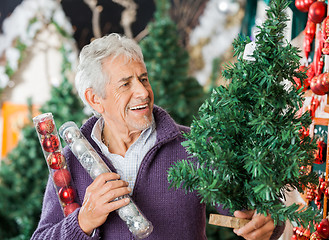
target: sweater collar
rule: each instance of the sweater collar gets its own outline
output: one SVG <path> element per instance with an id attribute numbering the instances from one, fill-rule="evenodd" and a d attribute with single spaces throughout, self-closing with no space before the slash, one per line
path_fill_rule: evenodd
<path id="1" fill-rule="evenodd" d="M 156 125 L 157 136 L 156 145 L 164 143 L 168 141 L 177 137 L 180 133 L 179 127 L 178 126 L 166 111 L 159 107 L 155 105 L 154 104 L 153 112 Z M 92 145 L 100 151 L 99 147 L 98 146 L 90 136 L 94 125 L 98 119 L 97 117 L 93 116 L 87 120 L 85 124 L 81 127 L 81 131 Z"/>

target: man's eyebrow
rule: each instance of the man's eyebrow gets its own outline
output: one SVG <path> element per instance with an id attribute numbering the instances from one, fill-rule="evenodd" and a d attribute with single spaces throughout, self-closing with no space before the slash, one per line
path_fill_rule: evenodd
<path id="1" fill-rule="evenodd" d="M 143 77 L 147 77 L 148 75 L 146 71 L 145 73 L 143 73 L 139 76 L 137 77 L 140 79 Z"/>
<path id="2" fill-rule="evenodd" d="M 131 79 L 133 76 L 128 76 L 130 77 L 125 77 L 120 79 L 119 82 L 125 82 Z"/>
<path id="3" fill-rule="evenodd" d="M 128 76 L 130 77 L 125 77 L 120 79 L 119 82 L 125 82 L 131 79 L 132 78 L 134 77 L 132 76 Z M 147 77 L 148 76 L 147 72 L 143 73 L 137 77 L 139 78 L 137 79 L 141 79 L 143 77 Z"/>

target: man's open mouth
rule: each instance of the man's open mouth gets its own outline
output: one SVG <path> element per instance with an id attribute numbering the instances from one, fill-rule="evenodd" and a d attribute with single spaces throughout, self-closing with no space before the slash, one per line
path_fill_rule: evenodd
<path id="1" fill-rule="evenodd" d="M 148 107 L 148 104 L 143 104 L 145 105 L 134 106 L 136 107 L 131 107 L 130 110 L 140 110 L 144 109 Z"/>

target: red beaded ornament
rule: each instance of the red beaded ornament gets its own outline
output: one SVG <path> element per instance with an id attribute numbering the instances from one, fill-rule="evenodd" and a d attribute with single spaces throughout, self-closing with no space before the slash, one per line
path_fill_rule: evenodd
<path id="1" fill-rule="evenodd" d="M 59 196 L 62 202 L 66 204 L 69 204 L 73 202 L 74 200 L 75 194 L 74 189 L 70 186 L 68 187 L 64 187 L 59 190 Z"/>
<path id="2" fill-rule="evenodd" d="M 69 186 L 71 180 L 71 176 L 69 171 L 66 169 L 62 169 L 55 171 L 55 173 L 53 175 L 53 179 L 56 186 L 60 187 L 64 187 Z"/>
<path id="3" fill-rule="evenodd" d="M 67 216 L 73 212 L 78 208 L 81 206 L 77 203 L 72 203 L 67 205 L 64 207 L 64 212 L 65 216 Z"/>
<path id="4" fill-rule="evenodd" d="M 42 142 L 43 149 L 48 152 L 53 152 L 57 151 L 59 147 L 59 143 L 60 143 L 58 138 L 54 135 L 50 134 L 52 135 L 46 135 Z"/>
<path id="5" fill-rule="evenodd" d="M 37 129 L 38 133 L 41 133 L 39 134 L 44 135 L 49 134 L 53 132 L 55 127 L 52 120 L 51 119 L 47 119 L 43 121 L 40 121 L 37 125 Z"/>
<path id="6" fill-rule="evenodd" d="M 47 162 L 50 168 L 55 169 L 60 169 L 64 166 L 65 162 L 65 158 L 62 154 L 61 152 L 53 152 L 55 153 L 51 153 L 47 158 Z"/>

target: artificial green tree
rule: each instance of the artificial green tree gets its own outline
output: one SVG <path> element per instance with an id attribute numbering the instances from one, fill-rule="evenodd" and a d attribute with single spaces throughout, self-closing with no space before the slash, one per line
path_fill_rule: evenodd
<path id="1" fill-rule="evenodd" d="M 193 116 L 195 114 L 205 98 L 205 94 L 202 87 L 195 78 L 188 76 L 189 58 L 187 51 L 179 44 L 179 37 L 177 28 L 174 22 L 169 15 L 170 1 L 162 0 L 156 0 L 156 9 L 154 17 L 154 21 L 149 24 L 148 29 L 149 35 L 140 42 L 149 77 L 155 97 L 155 104 L 162 107 L 167 110 L 176 121 L 181 124 L 190 124 Z"/>
<path id="2" fill-rule="evenodd" d="M 36 228 L 40 217 L 41 212 L 43 195 L 48 177 L 48 170 L 35 128 L 32 121 L 23 128 L 21 134 L 22 136 L 18 144 L 9 154 L 6 159 L 1 163 L 0 172 L 0 215 L 2 222 L 0 225 L 0 239 L 29 239 Z M 44 104 L 41 108 L 41 113 L 52 112 L 57 128 L 67 121 L 73 121 L 80 123 L 87 117 L 83 112 L 83 106 L 78 96 L 74 93 L 72 84 L 65 78 L 58 87 L 52 87 L 51 94 L 51 99 Z"/>
<path id="3" fill-rule="evenodd" d="M 282 205 L 278 199 L 284 195 L 284 190 L 288 191 L 296 188 L 301 191 L 310 182 L 316 182 L 316 177 L 314 173 L 307 174 L 301 171 L 302 166 L 312 165 L 313 159 L 313 151 L 316 147 L 315 141 L 309 137 L 301 138 L 299 132 L 302 126 L 308 127 L 311 123 L 311 118 L 308 112 L 299 116 L 298 112 L 303 103 L 303 98 L 301 90 L 297 90 L 293 84 L 289 85 L 286 81 L 294 82 L 293 77 L 305 80 L 305 73 L 296 71 L 300 65 L 299 50 L 284 40 L 284 29 L 286 25 L 287 17 L 284 11 L 288 4 L 287 0 L 272 0 L 267 15 L 267 19 L 261 26 L 255 40 L 255 50 L 249 53 L 249 57 L 244 57 L 244 52 L 247 44 L 251 44 L 250 38 L 238 37 L 233 44 L 238 61 L 226 67 L 222 75 L 232 82 L 226 87 L 218 86 L 199 109 L 198 117 L 192 122 L 190 133 L 185 134 L 186 140 L 183 145 L 193 158 L 179 161 L 168 171 L 168 179 L 172 187 L 181 187 L 189 191 L 197 191 L 204 202 L 214 205 L 219 204 L 232 210 L 251 209 L 266 215 L 270 213 L 275 222 L 289 220 L 305 226 L 318 215 L 312 208 L 297 210 L 299 206 L 295 204 L 288 207 Z"/>

